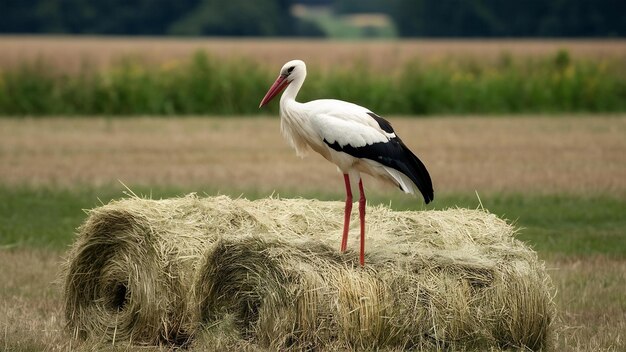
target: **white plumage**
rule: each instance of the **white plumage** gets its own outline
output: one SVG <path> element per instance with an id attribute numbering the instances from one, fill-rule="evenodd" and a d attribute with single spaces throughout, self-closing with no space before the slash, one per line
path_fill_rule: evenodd
<path id="1" fill-rule="evenodd" d="M 346 249 L 349 220 L 352 204 L 352 188 L 358 183 L 360 194 L 359 205 L 361 225 L 361 264 L 364 264 L 364 233 L 365 199 L 360 173 L 365 173 L 395 185 L 407 193 L 416 194 L 420 191 L 426 203 L 430 202 L 434 196 L 430 176 L 422 163 L 402 142 L 388 122 L 368 109 L 352 103 L 331 99 L 322 99 L 300 104 L 295 99 L 306 78 L 306 64 L 300 60 L 291 60 L 283 66 L 278 77 L 261 102 L 260 107 L 264 106 L 275 96 L 285 89 L 280 101 L 281 133 L 299 156 L 305 156 L 308 150 L 312 149 L 337 166 L 344 175 L 347 195 L 343 237 L 341 251 Z"/>

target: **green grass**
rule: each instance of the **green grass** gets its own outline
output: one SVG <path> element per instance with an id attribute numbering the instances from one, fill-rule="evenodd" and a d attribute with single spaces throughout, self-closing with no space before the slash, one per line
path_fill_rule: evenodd
<path id="1" fill-rule="evenodd" d="M 553 195 L 500 195 L 481 196 L 482 205 L 490 211 L 513 222 L 522 229 L 517 237 L 530 244 L 543 256 L 584 256 L 605 255 L 617 258 L 626 258 L 626 245 L 624 241 L 626 234 L 626 200 L 605 195 L 595 196 Z M 89 188 L 70 190 L 19 187 L 14 189 L 0 186 L 0 246 L 39 247 L 61 249 L 71 244 L 75 228 L 87 217 L 82 209 L 89 209 L 111 200 L 125 196 L 119 187 Z M 456 207 L 479 208 L 479 201 L 475 195 L 442 195 L 431 205 L 425 207 L 421 201 L 399 195 L 374 195 L 369 198 L 370 204 L 390 204 L 396 210 L 442 209 Z M 149 195 L 156 199 L 188 194 L 189 189 L 132 187 L 137 194 Z M 325 200 L 342 200 L 342 194 L 310 194 L 282 193 L 281 197 L 313 197 Z M 251 200 L 269 195 L 256 192 L 229 191 L 224 193 L 233 196 L 243 195 Z M 200 193 L 217 194 L 215 190 L 196 190 Z"/>
<path id="2" fill-rule="evenodd" d="M 385 72 L 373 69 L 365 58 L 356 57 L 350 67 L 321 71 L 311 68 L 300 97 L 302 101 L 324 98 L 335 98 L 354 102 L 384 114 L 539 113 L 584 112 L 626 112 L 626 68 L 624 62 L 571 58 L 567 51 L 559 51 L 551 57 L 517 59 L 504 53 L 495 64 L 467 58 L 451 58 L 438 62 L 426 62 L 416 59 L 401 67 L 391 67 Z M 199 51 L 188 60 L 161 65 L 151 65 L 129 58 L 106 70 L 98 71 L 87 65 L 77 74 L 62 74 L 42 61 L 26 62 L 19 68 L 0 72 L 0 116 L 40 115 L 212 115 L 277 113 L 277 102 L 264 109 L 258 109 L 259 102 L 277 75 L 278 67 L 267 68 L 246 59 L 220 60 Z"/>

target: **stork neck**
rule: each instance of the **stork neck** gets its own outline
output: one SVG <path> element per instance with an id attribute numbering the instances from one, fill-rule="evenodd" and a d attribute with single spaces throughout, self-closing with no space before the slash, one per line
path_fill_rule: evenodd
<path id="1" fill-rule="evenodd" d="M 299 91 L 303 84 L 306 75 L 304 75 L 294 79 L 287 87 L 283 93 L 281 97 L 280 104 L 282 106 L 287 102 L 295 101 L 297 95 Z"/>

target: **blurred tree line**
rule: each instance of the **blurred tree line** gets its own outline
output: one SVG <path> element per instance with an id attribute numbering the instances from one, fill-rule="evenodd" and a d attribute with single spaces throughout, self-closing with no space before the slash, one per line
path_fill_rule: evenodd
<path id="1" fill-rule="evenodd" d="M 475 0 L 471 1 L 455 0 L 391 0 L 394 4 L 391 13 L 402 36 L 451 37 L 581 37 L 614 37 L 626 35 L 626 1 L 620 0 L 522 0 L 518 1 L 498 0 Z"/>
<path id="2" fill-rule="evenodd" d="M 280 36 L 292 34 L 294 26 L 294 19 L 290 13 L 291 0 L 229 0 L 225 1 L 217 0 L 1 0 L 0 5 L 0 33 L 60 33 L 83 34 L 132 35 L 201 35 L 232 36 Z"/>
<path id="3" fill-rule="evenodd" d="M 504 0 L 308 0 L 65 0 L 1 0 L 0 5 L 0 33 L 54 33 L 122 35 L 204 35 L 227 36 L 323 36 L 324 32 L 314 23 L 294 17 L 291 10 L 293 4 L 324 7 L 338 15 L 361 13 L 384 13 L 394 21 L 400 36 L 409 37 L 533 37 L 537 36 L 558 37 L 617 37 L 626 35 L 626 0 L 531 0 L 514 1 Z"/>

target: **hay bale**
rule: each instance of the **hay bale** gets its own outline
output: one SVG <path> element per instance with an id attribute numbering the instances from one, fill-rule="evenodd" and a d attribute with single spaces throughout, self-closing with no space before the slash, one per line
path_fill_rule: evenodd
<path id="1" fill-rule="evenodd" d="M 453 346 L 524 346 L 534 349 L 544 347 L 548 341 L 553 312 L 548 275 L 534 252 L 513 238 L 514 228 L 486 211 L 455 209 L 443 211 L 395 212 L 384 206 L 368 207 L 366 268 L 359 268 L 356 252 L 338 253 L 344 203 L 309 200 L 264 199 L 256 201 L 221 197 L 198 198 L 192 195 L 183 198 L 157 201 L 134 198 L 117 201 L 91 211 L 69 255 L 66 273 L 66 315 L 69 327 L 82 336 L 96 336 L 104 340 L 127 340 L 144 344 L 172 343 L 184 344 L 195 334 L 201 323 L 211 326 L 234 317 L 241 338 L 272 348 L 296 348 L 339 347 L 356 348 Z M 358 248 L 357 219 L 355 214 L 350 241 L 350 249 Z"/>
<path id="2" fill-rule="evenodd" d="M 100 339 L 104 341 L 130 341 L 141 344 L 186 343 L 194 330 L 196 324 L 188 318 L 191 299 L 188 288 L 193 284 L 195 264 L 205 248 L 217 236 L 207 236 L 211 231 L 211 220 L 217 215 L 202 209 L 202 204 L 194 196 L 178 200 L 151 201 L 136 198 L 112 202 L 107 205 L 89 211 L 89 217 L 79 229 L 78 237 L 68 255 L 65 280 L 65 313 L 69 327 L 76 336 Z"/>
<path id="3" fill-rule="evenodd" d="M 260 221 L 254 216 L 268 216 L 263 209 L 257 214 L 248 210 L 253 203 L 245 200 L 234 200 L 225 196 L 201 199 L 192 194 L 183 198 L 163 200 L 152 200 L 135 197 L 111 202 L 104 206 L 90 210 L 86 221 L 79 229 L 76 240 L 67 256 L 64 273 L 65 311 L 68 327 L 75 336 L 106 341 L 129 341 L 139 344 L 154 345 L 165 343 L 185 345 L 193 335 L 198 325 L 196 301 L 191 288 L 195 280 L 197 265 L 204 252 L 222 235 L 234 235 L 241 232 L 252 233 L 267 231 L 265 224 L 267 220 Z M 301 218 L 293 224 L 301 222 Z"/>
<path id="4" fill-rule="evenodd" d="M 549 343 L 550 325 L 554 315 L 549 277 L 533 251 L 513 238 L 514 228 L 488 212 L 458 209 L 422 212 L 393 212 L 383 206 L 370 211 L 369 246 L 365 269 L 358 266 L 356 251 L 342 255 L 336 252 L 336 241 L 312 241 L 300 236 L 265 234 L 224 238 L 206 254 L 196 290 L 203 320 L 210 324 L 232 316 L 244 336 L 252 336 L 258 343 L 276 349 L 294 348 L 299 349 L 378 349 L 382 347 L 405 349 L 449 348 L 454 349 L 484 349 L 490 347 L 522 347 L 534 350 L 542 349 Z"/>

